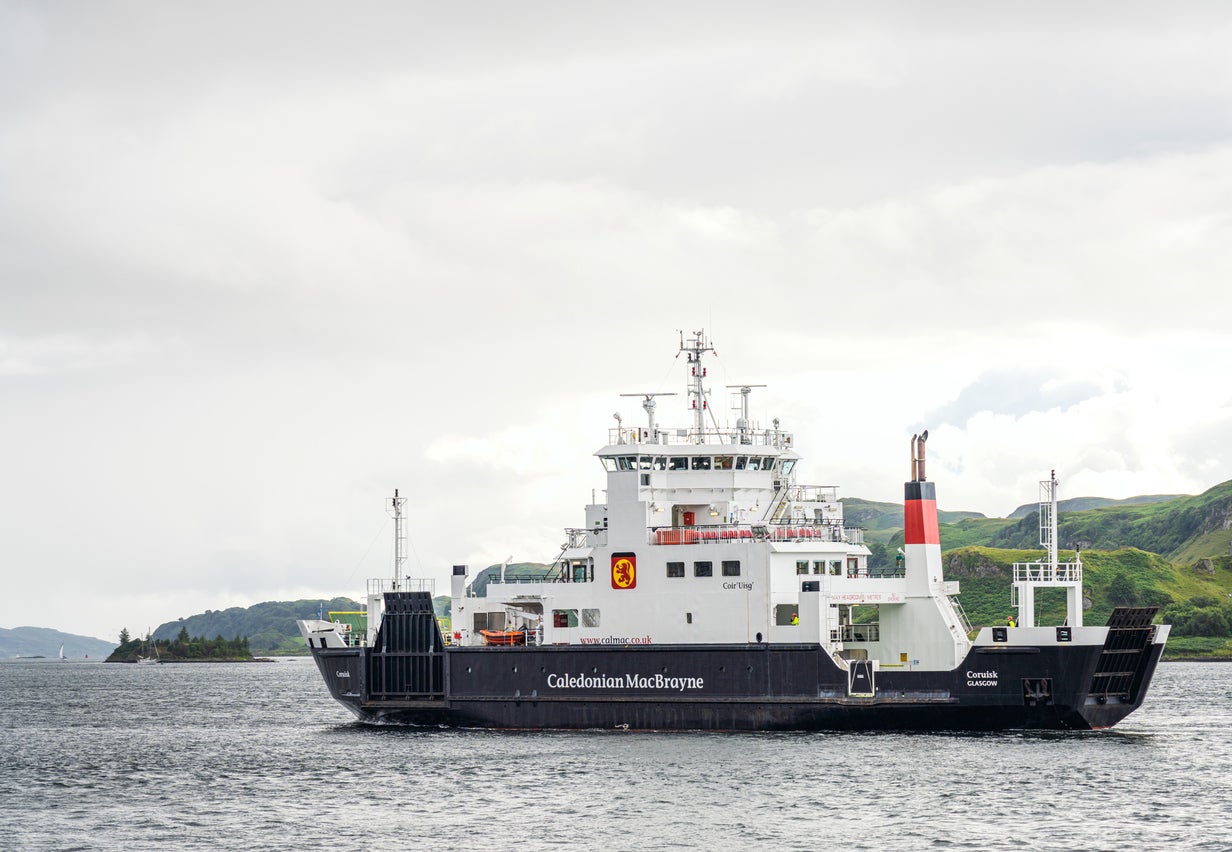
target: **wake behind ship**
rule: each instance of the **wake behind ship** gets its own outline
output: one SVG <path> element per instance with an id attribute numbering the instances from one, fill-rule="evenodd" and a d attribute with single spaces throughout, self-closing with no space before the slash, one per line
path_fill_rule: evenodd
<path id="1" fill-rule="evenodd" d="M 1156 608 L 1117 608 L 1104 626 L 1083 626 L 1081 561 L 1057 561 L 1055 475 L 1041 483 L 1041 561 L 1014 565 L 1015 625 L 971 629 L 958 602 L 959 583 L 943 579 L 934 483 L 925 478 L 925 433 L 911 439 L 911 476 L 904 493 L 905 542 L 894 569 L 872 569 L 860 529 L 845 525 L 836 487 L 797 484 L 794 438 L 778 422 L 765 429 L 749 421 L 750 386 L 737 387 L 740 415 L 733 428 L 720 427 L 712 413 L 703 359 L 714 351 L 700 330 L 679 343 L 687 358 L 689 427 L 665 429 L 655 421 L 657 394 L 640 394 L 648 420 L 644 427 L 617 426 L 597 455 L 607 475 L 606 502 L 585 506 L 585 526 L 566 529 L 566 542 L 547 576 L 522 577 L 501 570 L 478 596 L 463 565 L 452 569 L 452 634 L 443 635 L 433 610 L 431 582 L 402 577 L 404 496 L 390 501 L 397 521 L 394 578 L 369 581 L 366 611 L 298 623 L 332 695 L 364 722 L 492 727 L 747 730 L 909 730 L 1084 729 L 1112 726 L 1142 704 L 1170 628 L 1153 624 Z M 1066 589 L 1067 615 L 1064 625 L 1036 625 L 1034 595 L 1041 587 Z"/>

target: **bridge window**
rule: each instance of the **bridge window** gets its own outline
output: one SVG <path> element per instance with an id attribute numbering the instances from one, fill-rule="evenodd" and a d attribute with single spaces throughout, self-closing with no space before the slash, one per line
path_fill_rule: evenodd
<path id="1" fill-rule="evenodd" d="M 617 457 L 617 469 L 623 471 L 633 470 L 636 469 L 636 457 L 626 457 Z"/>
<path id="2" fill-rule="evenodd" d="M 670 457 L 668 469 L 673 471 L 678 470 L 688 470 L 688 457 Z"/>
<path id="3" fill-rule="evenodd" d="M 661 471 L 666 469 L 667 465 L 667 461 L 666 457 L 660 456 L 654 456 L 652 464 L 652 469 Z"/>
<path id="4" fill-rule="evenodd" d="M 746 469 L 748 462 L 748 456 L 737 456 L 735 459 L 735 466 L 734 464 L 736 470 L 742 470 Z"/>
<path id="5" fill-rule="evenodd" d="M 807 575 L 809 565 L 808 560 L 798 560 L 796 563 L 796 571 L 797 575 Z"/>
<path id="6" fill-rule="evenodd" d="M 694 456 L 692 459 L 692 470 L 711 470 L 711 457 L 707 456 Z"/>
<path id="7" fill-rule="evenodd" d="M 795 464 L 795 460 L 791 459 L 783 460 L 781 465 L 782 473 L 785 475 L 789 474 Z"/>
<path id="8" fill-rule="evenodd" d="M 818 560 L 813 562 L 813 569 L 812 573 L 816 575 L 826 573 L 826 560 Z"/>
<path id="9" fill-rule="evenodd" d="M 722 575 L 727 577 L 740 576 L 741 572 L 740 567 L 740 563 L 738 560 L 730 561 L 726 560 L 721 562 L 722 568 Z"/>
<path id="10" fill-rule="evenodd" d="M 694 577 L 709 577 L 713 576 L 713 566 L 711 561 L 696 561 L 694 564 Z"/>
<path id="11" fill-rule="evenodd" d="M 761 469 L 761 457 L 757 457 L 749 457 L 748 462 L 748 469 L 756 471 Z"/>
<path id="12" fill-rule="evenodd" d="M 600 627 L 600 609 L 581 609 L 581 618 L 582 626 L 587 627 Z"/>
<path id="13" fill-rule="evenodd" d="M 829 562 L 830 569 L 829 573 L 832 575 L 837 576 L 841 574 L 841 560 L 833 560 Z"/>
<path id="14" fill-rule="evenodd" d="M 685 562 L 667 562 L 666 567 L 666 576 L 669 578 L 681 578 L 685 576 Z"/>
<path id="15" fill-rule="evenodd" d="M 616 459 L 609 457 L 602 457 L 601 459 L 604 469 L 608 472 L 614 472 L 616 469 Z"/>
<path id="16" fill-rule="evenodd" d="M 731 470 L 733 467 L 733 456 L 716 456 L 714 460 L 715 469 L 722 470 Z"/>

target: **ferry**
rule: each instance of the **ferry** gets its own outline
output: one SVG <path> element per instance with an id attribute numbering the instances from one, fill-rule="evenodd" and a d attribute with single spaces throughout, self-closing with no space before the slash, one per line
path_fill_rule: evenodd
<path id="1" fill-rule="evenodd" d="M 531 729 L 703 730 L 906 730 L 1101 729 L 1116 724 L 1143 703 L 1170 629 L 1155 623 L 1156 607 L 1116 608 L 1105 625 L 1084 625 L 1082 558 L 1060 562 L 1057 547 L 1057 478 L 1040 482 L 1040 562 L 1014 564 L 1009 624 L 972 628 L 958 601 L 959 583 L 943 576 L 935 486 L 926 476 L 926 431 L 910 439 L 910 477 L 904 487 L 904 544 L 892 566 L 873 565 L 860 528 L 846 525 L 836 487 L 799 484 L 795 437 L 775 419 L 765 427 L 750 421 L 750 395 L 759 385 L 730 386 L 739 418 L 724 427 L 714 417 L 706 365 L 714 350 L 704 331 L 681 335 L 678 356 L 685 355 L 688 426 L 664 429 L 656 419 L 656 398 L 676 394 L 640 393 L 646 424 L 626 427 L 620 417 L 596 456 L 606 476 L 605 500 L 585 506 L 584 526 L 566 529 L 564 545 L 548 570 L 529 574 L 503 565 L 475 584 L 466 565 L 453 565 L 450 628 L 443 631 L 433 609 L 434 582 L 405 577 L 405 498 L 396 491 L 388 506 L 395 519 L 394 577 L 368 581 L 366 611 L 300 621 L 299 628 L 333 697 L 364 723 Z M 1065 589 L 1067 617 L 1061 625 L 1036 624 L 1035 595 L 1039 589 Z"/>

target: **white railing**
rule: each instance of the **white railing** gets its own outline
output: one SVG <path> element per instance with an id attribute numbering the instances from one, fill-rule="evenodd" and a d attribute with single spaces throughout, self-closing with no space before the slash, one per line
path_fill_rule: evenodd
<path id="1" fill-rule="evenodd" d="M 839 542 L 854 544 L 863 544 L 863 530 L 856 528 L 846 528 L 840 523 L 822 521 L 775 524 L 716 524 L 682 527 L 653 527 L 648 532 L 648 543 L 666 545 L 693 544 L 714 542 L 769 541 L 785 542 L 808 541 Z"/>
<path id="2" fill-rule="evenodd" d="M 1014 582 L 1057 583 L 1082 583 L 1082 563 L 1078 561 L 1069 563 L 1058 563 L 1055 567 L 1046 562 L 1018 563 L 1013 564 Z"/>
<path id="3" fill-rule="evenodd" d="M 609 429 L 608 444 L 643 445 L 699 445 L 764 446 L 779 448 L 790 448 L 794 442 L 792 433 L 780 430 L 766 429 L 740 431 L 736 429 L 707 429 L 700 433 L 693 429 L 656 429 L 653 434 L 648 428 L 631 428 Z"/>
<path id="4" fill-rule="evenodd" d="M 367 580 L 367 594 L 372 595 L 381 594 L 392 591 L 417 592 L 426 592 L 435 597 L 435 580 L 424 578 L 403 578 L 396 581 L 391 578 L 376 578 Z"/>

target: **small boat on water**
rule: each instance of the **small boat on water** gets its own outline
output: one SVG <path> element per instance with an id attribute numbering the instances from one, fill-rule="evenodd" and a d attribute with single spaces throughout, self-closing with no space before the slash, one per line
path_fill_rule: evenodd
<path id="1" fill-rule="evenodd" d="M 1057 478 L 1041 481 L 1041 560 L 1013 567 L 1014 623 L 972 629 L 958 601 L 959 583 L 944 579 L 934 481 L 926 479 L 925 432 L 910 439 L 911 478 L 904 486 L 904 545 L 894 566 L 873 565 L 860 528 L 846 524 L 836 487 L 800 484 L 795 438 L 775 419 L 763 427 L 750 419 L 751 385 L 735 386 L 739 415 L 733 426 L 720 426 L 712 413 L 704 360 L 714 350 L 700 330 L 679 343 L 687 362 L 688 427 L 664 428 L 655 419 L 657 393 L 641 393 L 646 425 L 627 428 L 620 419 L 596 454 L 607 478 L 606 499 L 586 506 L 583 526 L 566 529 L 565 542 L 547 574 L 519 574 L 502 565 L 479 594 L 464 565 L 453 566 L 450 633 L 443 634 L 433 609 L 433 582 L 405 578 L 404 496 L 389 501 L 396 520 L 393 578 L 369 581 L 364 622 L 315 619 L 298 624 L 332 696 L 363 722 L 518 728 L 769 730 L 962 730 L 1106 728 L 1142 705 L 1170 629 L 1153 623 L 1156 607 L 1116 608 L 1105 626 L 1083 625 L 1082 561 L 1059 562 L 1057 547 Z M 1034 598 L 1039 589 L 1065 589 L 1067 617 L 1061 625 L 1037 625 Z"/>
<path id="2" fill-rule="evenodd" d="M 59 651 L 58 658 L 63 661 L 67 659 L 64 649 L 64 645 L 63 642 L 60 646 Z"/>
<path id="3" fill-rule="evenodd" d="M 135 662 L 140 665 L 158 665 L 161 661 L 159 656 L 156 642 L 150 636 L 147 630 L 147 636 L 144 645 L 145 655 L 136 655 Z"/>

